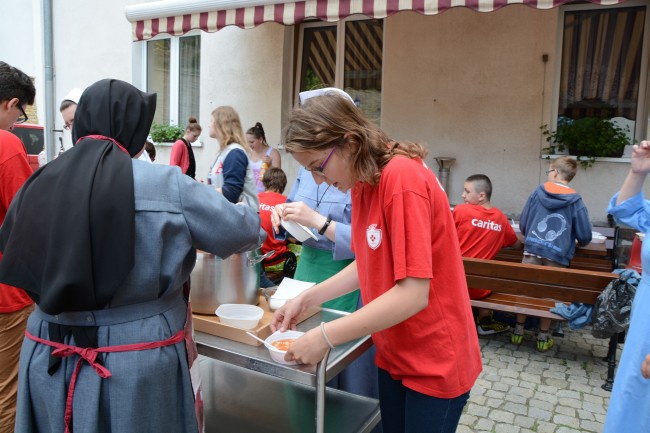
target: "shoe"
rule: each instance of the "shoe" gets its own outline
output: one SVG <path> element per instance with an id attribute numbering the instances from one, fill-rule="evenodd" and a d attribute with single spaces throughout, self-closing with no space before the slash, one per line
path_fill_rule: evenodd
<path id="1" fill-rule="evenodd" d="M 556 337 L 562 338 L 564 337 L 564 333 L 562 325 L 562 323 L 558 323 L 553 332 L 552 333 L 553 336 Z"/>
<path id="2" fill-rule="evenodd" d="M 513 333 L 511 335 L 511 343 L 516 345 L 518 346 L 522 344 L 523 342 L 523 338 L 524 338 L 523 334 L 519 334 Z"/>
<path id="3" fill-rule="evenodd" d="M 538 339 L 537 342 L 537 351 L 542 352 L 546 352 L 551 349 L 554 345 L 554 341 L 552 338 L 548 337 L 546 340 L 542 340 Z"/>
<path id="4" fill-rule="evenodd" d="M 510 330 L 510 326 L 504 323 L 494 320 L 491 316 L 487 316 L 478 321 L 477 325 L 477 329 L 478 335 L 483 336 L 496 334 L 506 332 Z"/>

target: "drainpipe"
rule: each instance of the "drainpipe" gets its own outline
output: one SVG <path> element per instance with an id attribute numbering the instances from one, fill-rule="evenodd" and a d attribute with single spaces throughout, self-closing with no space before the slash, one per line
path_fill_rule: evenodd
<path id="1" fill-rule="evenodd" d="M 438 164 L 439 168 L 438 178 L 446 193 L 449 200 L 449 189 L 448 187 L 450 170 L 451 166 L 455 163 L 456 159 L 451 157 L 436 157 L 435 159 Z"/>
<path id="2" fill-rule="evenodd" d="M 54 70 L 53 53 L 53 31 L 52 8 L 52 0 L 42 0 L 43 24 L 44 78 L 45 89 L 44 93 L 45 97 L 45 137 L 47 160 L 48 162 L 54 159 L 55 151 L 56 147 L 54 127 L 55 123 Z"/>

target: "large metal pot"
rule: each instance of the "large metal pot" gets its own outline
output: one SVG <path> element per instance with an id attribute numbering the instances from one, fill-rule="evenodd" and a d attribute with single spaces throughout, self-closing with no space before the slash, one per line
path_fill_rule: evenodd
<path id="1" fill-rule="evenodd" d="M 274 250 L 264 255 L 260 255 L 260 249 L 232 255 L 224 260 L 214 255 L 197 250 L 197 261 L 190 278 L 191 285 L 190 296 L 193 312 L 204 314 L 214 314 L 219 305 L 229 303 L 239 303 L 257 305 L 259 300 L 258 293 L 260 285 L 260 264 L 262 260 L 274 253 Z"/>

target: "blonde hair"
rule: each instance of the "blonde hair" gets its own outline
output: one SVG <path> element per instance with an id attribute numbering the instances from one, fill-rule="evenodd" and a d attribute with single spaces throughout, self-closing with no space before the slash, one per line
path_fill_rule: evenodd
<path id="1" fill-rule="evenodd" d="M 556 169 L 561 178 L 567 182 L 570 182 L 575 176 L 577 172 L 577 161 L 573 158 L 569 156 L 564 156 L 556 159 L 551 162 L 551 168 Z"/>
<path id="2" fill-rule="evenodd" d="M 303 106 L 295 108 L 291 114 L 284 135 L 284 146 L 289 153 L 297 153 L 312 150 L 322 150 L 334 147 L 342 147 L 348 152 L 356 179 L 373 185 L 378 183 L 383 169 L 395 155 L 424 159 L 427 153 L 425 148 L 418 143 L 392 141 L 377 125 L 365 118 L 362 112 L 349 100 L 335 93 L 328 93 L 308 99 Z"/>
<path id="3" fill-rule="evenodd" d="M 211 112 L 215 128 L 219 131 L 222 138 L 219 142 L 220 147 L 222 151 L 227 145 L 234 143 L 240 144 L 245 150 L 247 154 L 251 155 L 251 150 L 244 136 L 239 115 L 232 106 L 219 106 Z"/>

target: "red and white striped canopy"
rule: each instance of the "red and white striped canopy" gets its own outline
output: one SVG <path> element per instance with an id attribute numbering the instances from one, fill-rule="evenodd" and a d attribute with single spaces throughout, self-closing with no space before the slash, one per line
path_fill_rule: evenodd
<path id="1" fill-rule="evenodd" d="M 251 28 L 266 22 L 274 22 L 286 25 L 293 25 L 308 19 L 316 19 L 333 22 L 355 14 L 361 14 L 372 18 L 381 19 L 401 11 L 413 11 L 425 15 L 435 15 L 453 7 L 465 7 L 481 12 L 489 12 L 511 4 L 524 4 L 530 7 L 540 9 L 550 9 L 572 1 L 570 0 L 309 0 L 301 1 L 283 0 L 196 0 L 192 1 L 169 0 L 126 6 L 126 17 L 132 24 L 134 41 L 149 39 L 161 33 L 179 36 L 193 29 L 198 29 L 208 32 L 215 32 L 228 25 L 235 25 L 241 28 Z M 609 5 L 620 3 L 624 0 L 589 0 L 592 4 Z"/>

